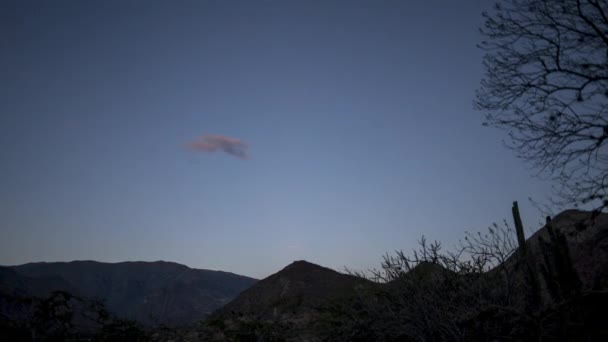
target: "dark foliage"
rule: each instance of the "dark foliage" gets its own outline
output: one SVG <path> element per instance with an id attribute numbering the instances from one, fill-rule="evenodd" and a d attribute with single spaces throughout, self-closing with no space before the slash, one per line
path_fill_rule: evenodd
<path id="1" fill-rule="evenodd" d="M 0 319 L 0 336 L 7 341 L 42 341 L 46 342 L 59 341 L 98 341 L 102 342 L 125 341 L 133 341 L 137 342 L 150 340 L 149 334 L 137 323 L 133 321 L 118 319 L 109 313 L 102 302 L 83 299 L 64 291 L 54 291 L 49 296 L 44 298 L 7 294 L 0 295 L 0 305 L 2 312 Z"/>
<path id="2" fill-rule="evenodd" d="M 605 304 L 608 299 L 607 289 L 584 290 L 574 267 L 566 236 L 548 223 L 545 229 L 549 238 L 538 237 L 539 247 L 532 250 L 541 254 L 535 259 L 525 259 L 515 246 L 514 232 L 507 227 L 492 226 L 487 234 L 468 234 L 457 253 L 441 251 L 441 246 L 438 242 L 428 243 L 422 238 L 420 248 L 410 256 L 400 251 L 393 256 L 386 255 L 381 271 L 373 271 L 369 277 L 379 282 L 379 286 L 370 291 L 360 293 L 354 301 L 338 303 L 325 311 L 322 328 L 328 341 L 353 341 L 358 339 L 380 341 L 485 341 L 506 340 L 529 341 L 598 341 L 608 339 L 608 334 L 600 319 L 608 313 Z M 532 270 L 542 286 L 533 286 L 527 270 Z M 530 302 L 535 296 L 538 300 Z"/>

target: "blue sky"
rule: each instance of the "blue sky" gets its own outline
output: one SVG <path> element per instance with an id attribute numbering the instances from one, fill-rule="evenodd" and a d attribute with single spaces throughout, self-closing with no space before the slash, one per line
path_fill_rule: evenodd
<path id="1" fill-rule="evenodd" d="M 482 126 L 482 113 L 473 110 L 474 93 L 482 76 L 481 52 L 476 47 L 482 12 L 492 5 L 487 1 L 3 1 L 0 5 L 0 75 L 0 219 L 0 264 L 85 259 L 108 261 L 141 260 L 171 260 L 197 268 L 220 269 L 257 277 L 267 276 L 295 260 L 304 259 L 337 269 L 377 267 L 384 252 L 412 248 L 421 235 L 453 244 L 467 230 L 482 230 L 495 221 L 509 219 L 511 202 L 518 199 L 527 226 L 536 227 L 540 214 L 526 202 L 529 196 L 543 201 L 551 185 L 531 176 L 535 173 L 503 147 L 504 132 Z M 238 155 L 226 153 L 225 137 L 240 143 Z"/>

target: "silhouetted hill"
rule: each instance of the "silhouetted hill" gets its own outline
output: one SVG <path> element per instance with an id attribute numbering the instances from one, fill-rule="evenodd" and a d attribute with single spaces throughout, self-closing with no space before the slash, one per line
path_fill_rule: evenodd
<path id="1" fill-rule="evenodd" d="M 421 262 L 409 272 L 388 283 L 375 283 L 303 261 L 297 261 L 254 285 L 209 318 L 202 333 L 203 340 L 221 341 L 246 340 L 269 341 L 374 340 L 393 341 L 437 338 L 441 340 L 453 332 L 464 333 L 472 340 L 486 340 L 496 333 L 522 341 L 534 335 L 533 330 L 545 332 L 554 338 L 562 330 L 570 331 L 568 336 L 606 337 L 608 333 L 602 326 L 601 317 L 605 317 L 608 285 L 608 215 L 574 210 L 568 210 L 556 216 L 526 241 L 530 264 L 540 283 L 539 295 L 543 297 L 539 303 L 531 302 L 527 295 L 535 291 L 526 275 L 525 261 L 519 257 L 517 251 L 503 264 L 486 273 L 456 273 L 437 263 Z M 511 284 L 506 283 L 500 267 L 508 267 Z"/>
<path id="2" fill-rule="evenodd" d="M 485 341 L 498 336 L 505 336 L 514 340 L 528 340 L 543 335 L 548 341 L 573 340 L 583 336 L 588 340 L 605 340 L 608 335 L 604 322 L 608 300 L 608 214 L 599 214 L 569 209 L 559 214 L 525 241 L 528 258 L 520 258 L 520 251 L 516 251 L 502 264 L 487 272 L 455 271 L 441 263 L 421 262 L 410 271 L 387 283 L 376 283 L 304 261 L 296 261 L 261 281 L 224 272 L 197 270 L 169 262 L 130 262 L 109 264 L 87 261 L 64 263 L 36 263 L 10 267 L 0 267 L 0 293 L 13 293 L 19 295 L 40 295 L 55 289 L 68 289 L 79 296 L 104 299 L 111 312 L 147 323 L 188 324 L 200 319 L 213 310 L 202 329 L 179 329 L 174 335 L 189 341 L 322 341 L 351 341 L 452 340 L 450 336 L 472 341 Z M 22 305 L 23 316 L 27 317 L 28 306 Z M 162 334 L 152 332 L 157 340 L 163 340 Z M 539 286 L 533 286 L 535 277 Z"/>
<path id="3" fill-rule="evenodd" d="M 567 240 L 574 266 L 579 275 L 585 289 L 600 288 L 608 288 L 608 214 L 603 213 L 596 216 L 589 212 L 577 210 L 567 210 L 554 217 L 551 223 L 555 230 L 565 235 Z M 536 233 L 528 240 L 528 244 L 532 244 L 534 247 L 539 248 L 539 239 L 548 240 L 548 232 L 546 226 Z"/>
<path id="4" fill-rule="evenodd" d="M 245 314 L 254 314 L 260 317 L 273 317 L 280 313 L 288 315 L 290 311 L 315 308 L 329 300 L 352 292 L 355 286 L 367 283 L 358 277 L 339 273 L 333 270 L 305 261 L 295 261 L 278 272 L 260 281 L 255 285 L 245 291 L 219 311 L 228 312 L 233 311 Z"/>
<path id="5" fill-rule="evenodd" d="M 190 324 L 203 318 L 208 314 L 227 303 L 239 293 L 256 282 L 255 279 L 226 272 L 194 269 L 173 262 L 134 262 L 106 263 L 91 261 L 75 261 L 71 262 L 32 263 L 0 269 L 0 288 L 18 293 L 42 296 L 54 290 L 63 290 L 85 298 L 92 298 L 104 301 L 108 310 L 121 317 L 132 319 L 147 324 L 163 323 L 177 325 Z"/>
<path id="6" fill-rule="evenodd" d="M 573 268 L 581 282 L 582 290 L 590 290 L 602 288 L 608 289 L 608 214 L 602 213 L 595 215 L 591 212 L 576 210 L 566 210 L 552 218 L 549 224 L 542 227 L 526 240 L 526 248 L 531 257 L 535 262 L 537 271 L 550 266 L 543 252 L 551 241 L 551 235 L 562 235 L 567 245 L 566 252 L 572 261 Z M 518 259 L 518 252 L 506 261 L 506 266 L 517 269 Z M 542 288 L 546 289 L 549 284 L 540 276 Z"/>
<path id="7" fill-rule="evenodd" d="M 331 269 L 304 261 L 295 261 L 280 271 L 256 283 L 210 317 L 211 326 L 220 327 L 220 335 L 227 333 L 235 335 L 229 338 L 245 339 L 251 337 L 246 334 L 263 331 L 268 335 L 261 337 L 263 340 L 277 336 L 288 336 L 305 339 L 308 334 L 312 331 L 320 313 L 319 309 L 349 298 L 359 288 L 374 286 L 373 283 L 358 277 L 339 273 Z M 221 340 L 223 336 L 214 336 Z M 267 325 L 267 331 L 263 325 Z"/>

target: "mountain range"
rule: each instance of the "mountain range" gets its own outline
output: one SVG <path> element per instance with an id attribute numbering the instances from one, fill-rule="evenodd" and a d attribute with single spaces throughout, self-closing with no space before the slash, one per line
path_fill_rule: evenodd
<path id="1" fill-rule="evenodd" d="M 147 325 L 165 324 L 170 325 L 187 325 L 203 319 L 207 315 L 226 304 L 242 291 L 255 283 L 257 279 L 226 272 L 198 269 L 194 269 L 177 263 L 160 261 L 154 262 L 133 262 L 105 263 L 93 261 L 73 261 L 71 262 L 41 262 L 0 268 L 0 291 L 17 295 L 25 295 L 43 297 L 56 290 L 65 291 L 84 298 L 101 300 L 109 311 L 122 318 L 134 320 Z"/>
<path id="2" fill-rule="evenodd" d="M 550 341 L 583 336 L 592 341 L 608 338 L 603 322 L 608 304 L 608 215 L 568 209 L 556 216 L 526 240 L 525 247 L 512 249 L 494 269 L 479 272 L 450 269 L 450 262 L 436 262 L 431 258 L 415 263 L 413 268 L 388 282 L 376 282 L 357 276 L 341 273 L 303 260 L 295 261 L 273 275 L 260 280 L 225 272 L 194 269 L 171 262 L 125 262 L 112 264 L 89 261 L 27 264 L 0 268 L 0 294 L 43 297 L 54 290 L 62 290 L 82 297 L 102 300 L 110 312 L 146 325 L 153 331 L 161 324 L 183 327 L 169 338 L 155 332 L 149 340 L 175 339 L 185 341 L 367 341 L 451 340 L 452 333 L 467 334 L 465 340 L 484 341 L 493 336 L 507 336 L 516 340 L 530 340 L 530 331 L 540 331 Z M 501 244 L 503 235 L 477 244 L 480 253 L 496 253 L 495 246 L 483 244 L 489 241 Z M 10 316 L 10 307 L 0 315 Z M 203 325 L 195 327 L 193 323 L 201 321 Z M 531 300 L 531 293 L 539 298 Z M 525 248 L 528 257 L 522 257 Z"/>

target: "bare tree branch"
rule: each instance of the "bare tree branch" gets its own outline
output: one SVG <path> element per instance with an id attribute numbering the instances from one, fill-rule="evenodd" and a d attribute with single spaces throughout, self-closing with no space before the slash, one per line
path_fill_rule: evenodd
<path id="1" fill-rule="evenodd" d="M 557 193 L 564 204 L 594 203 L 603 210 L 608 203 L 608 154 L 606 148 L 608 134 L 608 7 L 604 1 L 584 0 L 505 0 L 496 4 L 493 13 L 484 13 L 485 23 L 481 31 L 487 39 L 479 45 L 487 53 L 484 57 L 485 74 L 477 93 L 475 106 L 486 113 L 485 124 L 507 130 L 510 140 L 508 146 L 537 169 L 540 175 L 548 175 L 558 182 Z"/>

